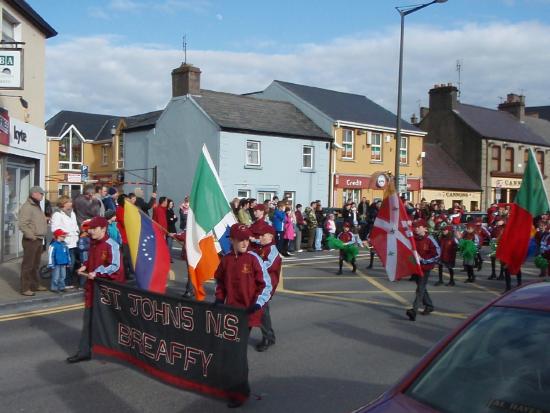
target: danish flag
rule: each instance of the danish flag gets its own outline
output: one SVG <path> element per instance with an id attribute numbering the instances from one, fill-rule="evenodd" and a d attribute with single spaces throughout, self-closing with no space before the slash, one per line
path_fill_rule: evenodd
<path id="1" fill-rule="evenodd" d="M 395 281 L 414 274 L 423 275 L 413 236 L 409 223 L 409 219 L 403 204 L 394 188 L 390 186 L 386 193 L 370 234 L 370 243 L 380 258 L 385 268 L 387 274 L 390 281 Z"/>

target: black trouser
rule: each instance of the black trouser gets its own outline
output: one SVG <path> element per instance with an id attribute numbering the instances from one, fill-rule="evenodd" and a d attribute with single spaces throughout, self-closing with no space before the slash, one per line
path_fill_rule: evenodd
<path id="1" fill-rule="evenodd" d="M 479 272 L 482 268 L 482 265 L 483 261 L 481 256 L 480 251 L 478 251 L 475 257 L 475 266 Z"/>
<path id="2" fill-rule="evenodd" d="M 512 287 L 511 286 L 511 274 L 510 272 L 506 267 L 505 272 L 505 277 L 506 291 L 510 291 Z M 520 286 L 522 283 L 522 276 L 521 269 L 517 274 L 517 286 Z"/>
<path id="3" fill-rule="evenodd" d="M 475 281 L 474 265 L 466 265 L 463 267 L 465 267 L 467 274 L 468 277 L 467 280 L 472 282 Z"/>
<path id="4" fill-rule="evenodd" d="M 496 256 L 491 256 L 491 277 L 489 278 L 496 278 Z M 501 261 L 500 266 L 499 279 L 502 279 L 504 276 L 504 268 Z"/>
<path id="5" fill-rule="evenodd" d="M 433 303 L 428 293 L 427 289 L 427 285 L 430 273 L 430 270 L 426 270 L 421 278 L 420 276 L 415 276 L 416 286 L 417 284 L 415 299 L 413 303 L 413 308 L 416 312 L 421 302 L 425 308 L 433 310 L 434 308 Z"/>
<path id="6" fill-rule="evenodd" d="M 372 268 L 374 260 L 375 253 L 373 248 L 371 246 L 370 251 L 370 259 L 368 268 Z"/>
<path id="7" fill-rule="evenodd" d="M 442 263 L 440 263 L 438 267 L 438 272 L 439 282 L 443 283 L 443 269 L 444 265 L 448 270 L 450 275 L 450 282 L 454 282 L 454 271 L 453 267 L 447 265 Z"/>
<path id="8" fill-rule="evenodd" d="M 340 250 L 339 263 L 339 270 L 340 274 L 342 272 L 343 264 L 343 263 L 345 260 L 344 254 L 342 250 Z M 355 272 L 356 272 L 356 268 L 355 257 L 350 261 L 350 263 L 352 266 L 352 271 Z"/>
<path id="9" fill-rule="evenodd" d="M 85 307 L 83 315 L 83 325 L 79 344 L 78 355 L 82 356 L 87 357 L 91 355 L 91 345 L 92 323 L 92 308 Z"/>
<path id="10" fill-rule="evenodd" d="M 274 344 L 276 340 L 275 335 L 272 325 L 270 314 L 269 304 L 267 302 L 263 308 L 263 313 L 262 315 L 260 328 L 262 335 L 263 340 L 266 340 Z"/>

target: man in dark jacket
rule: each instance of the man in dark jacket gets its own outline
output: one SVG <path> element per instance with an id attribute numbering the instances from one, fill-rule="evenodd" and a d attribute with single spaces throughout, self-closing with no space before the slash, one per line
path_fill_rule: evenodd
<path id="1" fill-rule="evenodd" d="M 101 214 L 101 209 L 102 205 L 100 201 L 95 197 L 95 187 L 92 185 L 86 185 L 83 190 L 83 193 L 79 195 L 74 199 L 73 203 L 73 207 L 77 220 L 79 227 L 81 226 L 82 222 L 88 219 L 91 219 Z"/>
<path id="2" fill-rule="evenodd" d="M 149 202 L 145 202 L 144 198 L 144 193 L 142 189 L 142 188 L 137 187 L 139 188 L 135 188 L 134 192 L 136 196 L 136 200 L 135 205 L 139 208 L 147 215 L 149 214 L 149 210 L 154 206 L 156 201 L 157 195 L 155 192 L 152 193 Z"/>

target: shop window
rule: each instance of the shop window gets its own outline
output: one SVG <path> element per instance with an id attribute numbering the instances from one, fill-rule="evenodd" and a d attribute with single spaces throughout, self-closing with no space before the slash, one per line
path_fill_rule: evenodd
<path id="1" fill-rule="evenodd" d="M 82 163 L 82 145 L 83 143 L 81 137 L 75 132 L 73 128 L 70 128 L 65 134 L 59 142 L 59 170 L 80 170 Z"/>
<path id="2" fill-rule="evenodd" d="M 492 148 L 491 171 L 500 171 L 501 169 L 501 150 L 500 146 L 493 146 Z"/>
<path id="3" fill-rule="evenodd" d="M 401 137 L 400 141 L 400 164 L 404 165 L 408 164 L 408 138 L 406 137 Z"/>
<path id="4" fill-rule="evenodd" d="M 261 166 L 261 162 L 260 143 L 259 141 L 246 141 L 246 166 Z"/>
<path id="5" fill-rule="evenodd" d="M 343 204 L 354 202 L 358 204 L 361 197 L 361 190 L 359 189 L 343 189 Z"/>
<path id="6" fill-rule="evenodd" d="M 371 161 L 376 162 L 382 162 L 382 134 L 380 133 L 372 133 L 371 154 Z"/>
<path id="7" fill-rule="evenodd" d="M 302 169 L 313 169 L 313 164 L 314 148 L 311 146 L 303 146 L 302 157 Z"/>
<path id="8" fill-rule="evenodd" d="M 342 153 L 342 159 L 353 159 L 354 157 L 353 148 L 354 150 L 354 134 L 353 130 L 348 129 L 344 129 L 343 131 L 343 135 L 342 146 L 343 146 Z"/>
<path id="9" fill-rule="evenodd" d="M 504 172 L 508 172 L 510 173 L 514 172 L 514 149 L 512 148 L 506 148 L 505 150 L 504 163 Z"/>

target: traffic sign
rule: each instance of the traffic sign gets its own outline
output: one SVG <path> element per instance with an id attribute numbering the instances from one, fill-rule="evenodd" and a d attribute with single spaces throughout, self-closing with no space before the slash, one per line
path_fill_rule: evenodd
<path id="1" fill-rule="evenodd" d="M 84 182 L 88 181 L 89 175 L 89 169 L 88 165 L 82 165 L 81 168 L 81 180 Z"/>

